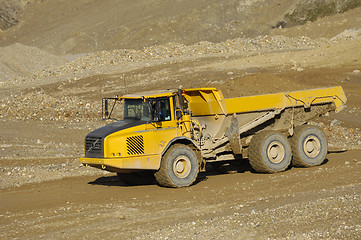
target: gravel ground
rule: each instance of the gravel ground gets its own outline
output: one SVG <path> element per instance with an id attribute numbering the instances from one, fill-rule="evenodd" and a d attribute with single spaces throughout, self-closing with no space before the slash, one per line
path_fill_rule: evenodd
<path id="1" fill-rule="evenodd" d="M 56 161 L 60 163 L 47 164 L 20 166 L 8 166 L 0 167 L 0 188 L 18 187 L 25 184 L 32 184 L 47 181 L 53 181 L 68 177 L 85 176 L 92 176 L 99 174 L 99 170 L 92 168 L 88 168 L 79 163 L 79 159 L 77 158 L 68 159 L 68 160 L 64 162 L 64 158 L 59 161 Z"/>
<path id="2" fill-rule="evenodd" d="M 11 189 L 5 189 L 0 192 L 0 237 L 5 239 L 14 238 L 35 238 L 46 239 L 59 237 L 64 238 L 81 239 L 85 238 L 102 239 L 226 239 L 359 239 L 361 224 L 361 191 L 359 171 L 361 166 L 359 150 L 329 155 L 329 163 L 313 168 L 296 168 L 277 174 L 255 174 L 246 170 L 241 173 L 221 175 L 211 171 L 193 187 L 177 189 L 162 188 L 155 185 L 134 186 L 130 187 L 125 185 L 115 176 L 94 175 L 75 178 L 66 178 L 50 182 L 35 183 Z M 22 201 L 20 196 L 27 200 Z"/>
<path id="3" fill-rule="evenodd" d="M 354 194 L 348 194 L 336 197 L 332 196 L 315 200 L 299 203 L 287 204 L 273 208 L 263 208 L 260 210 L 252 209 L 252 206 L 258 206 L 258 202 L 249 203 L 249 206 L 245 205 L 231 206 L 233 213 L 227 216 L 217 217 L 205 220 L 198 220 L 179 224 L 172 226 L 139 236 L 135 239 L 218 239 L 222 238 L 227 239 L 359 239 L 361 230 L 361 221 L 354 222 L 355 218 L 360 220 L 361 208 L 361 199 L 359 189 L 360 185 L 351 187 Z M 263 199 L 259 202 L 266 201 L 274 201 L 274 199 Z M 310 229 L 306 233 L 304 230 L 305 226 Z M 294 195 L 287 196 L 291 198 L 300 197 Z"/>

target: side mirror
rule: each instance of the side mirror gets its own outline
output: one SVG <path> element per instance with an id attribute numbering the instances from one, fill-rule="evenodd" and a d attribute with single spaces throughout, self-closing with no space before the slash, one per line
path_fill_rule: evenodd
<path id="1" fill-rule="evenodd" d="M 108 102 L 108 99 L 105 99 L 104 104 L 104 118 L 107 118 L 105 119 L 109 118 Z"/>
<path id="2" fill-rule="evenodd" d="M 111 116 L 116 105 L 119 100 L 118 97 L 114 97 L 116 98 L 102 98 L 102 120 L 112 119 L 111 118 Z"/>

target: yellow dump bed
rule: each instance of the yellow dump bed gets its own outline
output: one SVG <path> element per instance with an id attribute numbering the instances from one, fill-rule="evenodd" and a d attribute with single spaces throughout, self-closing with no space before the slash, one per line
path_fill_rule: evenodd
<path id="1" fill-rule="evenodd" d="M 346 96 L 341 86 L 334 87 L 289 92 L 284 92 L 272 94 L 258 95 L 224 99 L 221 91 L 214 88 L 208 88 L 186 89 L 184 91 L 186 100 L 188 101 L 193 116 L 216 115 L 214 114 L 223 115 L 229 115 L 235 113 L 242 113 L 260 111 L 271 109 L 281 109 L 289 107 L 302 106 L 308 108 L 315 104 L 334 103 L 336 112 L 341 111 L 347 100 Z"/>

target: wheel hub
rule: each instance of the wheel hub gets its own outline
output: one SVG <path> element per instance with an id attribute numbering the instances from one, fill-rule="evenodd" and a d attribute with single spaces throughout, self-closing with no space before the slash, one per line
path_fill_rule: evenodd
<path id="1" fill-rule="evenodd" d="M 305 140 L 303 145 L 304 153 L 309 157 L 313 158 L 317 156 L 320 152 L 321 148 L 321 144 L 319 139 L 315 136 L 311 135 L 313 136 L 308 136 Z"/>
<path id="2" fill-rule="evenodd" d="M 184 163 L 185 162 L 178 161 L 176 165 L 176 170 L 178 173 L 183 172 L 185 168 Z"/>
<path id="3" fill-rule="evenodd" d="M 267 153 L 268 158 L 271 162 L 275 163 L 279 163 L 284 159 L 285 153 L 285 149 L 283 145 L 279 142 L 278 141 L 274 141 L 268 146 Z"/>
<path id="4" fill-rule="evenodd" d="M 173 172 L 176 176 L 180 178 L 184 178 L 188 176 L 191 170 L 191 163 L 190 159 L 186 156 L 185 156 L 181 155 L 183 156 L 178 156 L 175 160 L 173 164 Z"/>

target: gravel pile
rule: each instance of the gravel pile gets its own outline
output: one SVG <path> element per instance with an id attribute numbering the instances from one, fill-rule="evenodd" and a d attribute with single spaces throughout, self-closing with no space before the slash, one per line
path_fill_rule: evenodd
<path id="1" fill-rule="evenodd" d="M 48 68 L 34 75 L 37 77 L 54 76 L 61 75 L 72 72 L 84 72 L 106 66 L 114 65 L 131 62 L 139 62 L 156 60 L 171 59 L 175 57 L 187 57 L 230 54 L 236 54 L 251 53 L 259 51 L 270 51 L 290 49 L 304 49 L 318 47 L 322 44 L 328 42 L 326 39 L 313 40 L 307 37 L 298 37 L 292 38 L 281 36 L 266 36 L 268 35 L 252 39 L 246 39 L 240 38 L 229 40 L 219 43 L 213 43 L 205 41 L 189 46 L 177 43 L 170 43 L 163 45 L 157 45 L 144 48 L 140 50 L 128 50 L 124 49 L 111 51 L 103 51 L 89 54 L 76 60 L 57 68 Z"/>
<path id="2" fill-rule="evenodd" d="M 13 78 L 9 81 L 1 83 L 5 87 L 27 83 L 33 83 L 43 78 L 56 77 L 67 75 L 83 77 L 92 75 L 102 72 L 106 72 L 105 69 L 115 67 L 125 63 L 148 63 L 152 61 L 171 61 L 177 58 L 188 58 L 212 56 L 218 56 L 246 54 L 254 54 L 258 52 L 287 51 L 315 48 L 330 42 L 326 39 L 312 39 L 304 36 L 300 37 L 270 36 L 266 35 L 255 38 L 237 38 L 218 43 L 214 43 L 205 41 L 188 46 L 183 44 L 175 43 L 170 43 L 162 45 L 155 45 L 138 50 L 128 49 L 124 49 L 109 51 L 102 51 L 88 54 L 65 64 L 61 65 L 46 67 L 30 76 L 25 76 Z"/>
<path id="3" fill-rule="evenodd" d="M 328 143 L 328 147 L 329 151 L 339 151 L 352 150 L 361 149 L 361 128 L 346 128 L 342 126 L 342 121 L 334 119 L 328 124 L 323 122 L 310 122 L 311 125 L 315 125 L 319 127 L 323 131 L 326 136 Z"/>
<path id="4" fill-rule="evenodd" d="M 35 91 L 20 96 L 16 94 L 12 94 L 0 100 L 0 118 L 4 118 L 18 120 L 30 120 L 28 119 L 44 121 L 42 120 L 53 121 L 66 121 L 85 122 L 91 119 L 99 119 L 101 115 L 101 107 L 99 102 L 86 102 L 77 98 L 78 97 L 61 96 L 57 99 L 48 95 L 41 91 Z"/>
<path id="5" fill-rule="evenodd" d="M 324 130 L 325 133 L 328 138 L 329 149 L 332 151 L 333 150 L 352 150 L 361 149 L 361 129 L 359 128 L 345 128 L 339 125 L 337 126 L 329 127 Z"/>
<path id="6" fill-rule="evenodd" d="M 55 68 L 61 65 L 64 65 L 67 61 L 63 58 L 49 53 L 34 47 L 25 46 L 19 43 L 16 43 L 6 47 L 0 48 L 0 87 L 5 86 L 13 81 L 12 79 L 20 81 L 25 76 L 29 77 L 35 73 L 44 69 L 49 68 Z"/>
<path id="7" fill-rule="evenodd" d="M 361 29 L 348 29 L 340 33 L 334 37 L 329 40 L 331 41 L 335 41 L 335 42 L 342 39 L 353 39 L 359 37 L 361 34 Z"/>
<path id="8" fill-rule="evenodd" d="M 36 183 L 45 181 L 49 181 L 58 180 L 67 177 L 83 176 L 90 175 L 94 175 L 99 174 L 99 170 L 94 168 L 86 167 L 80 163 L 78 158 L 74 158 L 74 159 L 61 163 L 41 165 L 14 166 L 0 167 L 0 188 L 18 187 L 25 184 Z M 101 175 L 105 175 L 108 173 L 103 171 Z"/>

